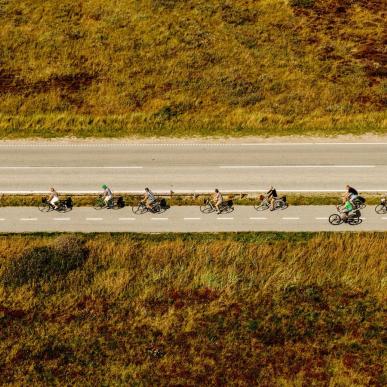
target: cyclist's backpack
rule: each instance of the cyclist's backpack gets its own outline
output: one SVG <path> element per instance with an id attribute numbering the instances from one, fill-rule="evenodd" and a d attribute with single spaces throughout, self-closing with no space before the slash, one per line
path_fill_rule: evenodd
<path id="1" fill-rule="evenodd" d="M 282 199 L 285 204 L 287 199 L 286 197 L 287 196 L 282 196 L 282 198 L 280 199 Z"/>
<path id="2" fill-rule="evenodd" d="M 228 207 L 232 207 L 233 205 L 233 200 L 228 200 L 227 203 Z"/>
<path id="3" fill-rule="evenodd" d="M 355 199 L 358 201 L 362 204 L 364 204 L 366 200 L 365 199 L 364 197 L 360 196 L 359 196 Z"/>
<path id="4" fill-rule="evenodd" d="M 47 203 L 47 198 L 46 197 L 42 197 L 41 199 L 42 203 Z"/>
<path id="5" fill-rule="evenodd" d="M 125 202 L 123 197 L 121 196 L 119 196 L 117 200 L 117 205 L 120 209 L 121 208 L 125 207 Z"/>
<path id="6" fill-rule="evenodd" d="M 68 197 L 65 202 L 67 208 L 73 208 L 73 202 L 71 197 Z"/>
<path id="7" fill-rule="evenodd" d="M 163 198 L 160 200 L 160 204 L 161 208 L 165 208 L 167 207 L 167 203 L 165 198 Z"/>

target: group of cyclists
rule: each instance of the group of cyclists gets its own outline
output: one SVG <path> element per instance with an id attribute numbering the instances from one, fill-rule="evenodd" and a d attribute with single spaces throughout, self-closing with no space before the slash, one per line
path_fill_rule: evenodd
<path id="1" fill-rule="evenodd" d="M 144 190 L 144 196 L 140 203 L 145 203 L 145 205 L 150 211 L 156 202 L 156 197 L 152 191 L 147 187 Z M 220 191 L 216 188 L 212 197 L 212 202 L 218 214 L 222 213 L 221 212 L 221 207 L 224 202 L 224 198 Z M 105 184 L 101 185 L 103 190 L 102 195 L 103 200 L 107 208 L 112 207 L 113 198 L 113 194 L 111 189 Z M 266 198 L 270 204 L 270 210 L 273 211 L 274 210 L 275 202 L 278 197 L 277 191 L 272 185 L 266 193 Z M 59 195 L 55 188 L 51 187 L 49 196 L 48 201 L 56 211 L 58 208 L 60 202 Z"/>
<path id="2" fill-rule="evenodd" d="M 358 191 L 353 187 L 346 185 L 346 190 L 341 199 L 342 203 L 336 207 L 342 221 L 346 222 L 355 216 L 359 218 L 361 215 L 359 209 L 364 207 L 365 199 L 359 195 Z M 279 198 L 276 188 L 271 186 L 265 195 L 260 195 L 261 203 L 265 203 L 265 208 L 269 208 L 272 212 L 276 209 L 281 201 L 286 201 L 285 197 Z M 227 204 L 221 192 L 216 188 L 210 200 L 211 204 L 218 214 L 222 212 Z M 145 206 L 147 210 L 152 211 L 158 203 L 155 195 L 147 186 L 144 190 L 143 198 L 140 203 Z M 106 208 L 113 208 L 113 192 L 105 183 L 102 186 L 103 191 L 101 197 Z M 54 210 L 58 210 L 61 203 L 58 192 L 51 186 L 49 198 L 47 200 Z M 382 211 L 387 210 L 386 199 L 382 199 L 381 203 Z"/>

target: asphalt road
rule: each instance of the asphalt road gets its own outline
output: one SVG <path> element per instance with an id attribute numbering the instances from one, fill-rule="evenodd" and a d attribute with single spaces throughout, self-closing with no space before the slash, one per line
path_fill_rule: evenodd
<path id="1" fill-rule="evenodd" d="M 134 215 L 130 206 L 118 210 L 96 209 L 85 207 L 75 208 L 71 211 L 66 213 L 51 212 L 42 214 L 36 207 L 6 207 L 0 208 L 0 232 L 122 232 L 225 232 L 248 231 L 387 231 L 387 213 L 383 215 L 376 214 L 372 205 L 362 210 L 362 223 L 355 226 L 345 224 L 333 226 L 328 223 L 328 216 L 336 212 L 334 206 L 294 206 L 283 210 L 258 212 L 252 206 L 236 206 L 234 211 L 228 214 L 217 215 L 216 213 L 206 214 L 201 213 L 199 207 L 193 206 L 172 207 L 161 214 L 146 213 L 142 215 Z"/>
<path id="2" fill-rule="evenodd" d="M 387 192 L 387 143 L 286 143 L 228 142 L 190 143 L 185 141 L 169 143 L 80 142 L 4 142 L 0 143 L 0 192 L 44 192 L 53 185 L 59 192 L 77 193 L 99 191 L 102 183 L 108 184 L 115 192 L 142 192 L 145 186 L 149 186 L 156 192 L 210 192 L 216 187 L 223 191 L 235 192 L 262 191 L 273 185 L 281 191 L 341 191 L 347 183 L 363 191 Z"/>

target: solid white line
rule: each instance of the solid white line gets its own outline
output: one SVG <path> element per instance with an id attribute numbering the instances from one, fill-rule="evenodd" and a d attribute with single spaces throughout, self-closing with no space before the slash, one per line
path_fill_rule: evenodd
<path id="1" fill-rule="evenodd" d="M 85 170 L 94 169 L 98 170 L 111 169 L 141 169 L 144 167 L 140 166 L 0 166 L 0 170 L 23 170 L 40 169 L 51 170 L 49 169 L 60 170 L 58 169 L 64 170 L 62 169 L 69 170 L 76 170 L 81 169 Z"/>
<path id="2" fill-rule="evenodd" d="M 284 193 L 342 193 L 347 191 L 341 188 L 333 189 L 299 189 L 295 188 L 291 189 L 283 189 L 277 188 L 277 191 L 280 191 Z M 222 191 L 225 194 L 232 194 L 255 193 L 259 194 L 263 192 L 267 191 L 267 186 L 266 188 L 248 189 L 227 189 L 223 188 Z M 16 191 L 0 191 L 0 194 L 9 195 L 48 194 L 48 191 L 42 190 L 18 190 Z M 183 194 L 209 194 L 215 191 L 211 188 L 207 189 L 196 190 L 174 190 L 174 195 Z M 75 195 L 90 194 L 100 194 L 102 191 L 86 190 L 78 191 L 80 190 L 61 191 L 62 195 L 71 194 Z M 376 189 L 372 188 L 359 188 L 358 191 L 365 193 L 383 193 L 387 192 L 387 188 L 382 188 Z M 118 190 L 114 193 L 115 195 L 124 194 L 140 195 L 145 192 L 142 190 Z M 164 195 L 166 196 L 170 194 L 170 190 L 154 190 L 153 192 L 157 195 Z"/>
<path id="3" fill-rule="evenodd" d="M 151 220 L 156 221 L 160 220 L 161 221 L 165 221 L 170 219 L 166 218 L 151 218 Z"/>
<path id="4" fill-rule="evenodd" d="M 119 218 L 119 221 L 133 221 L 136 219 L 134 218 Z"/>
<path id="5" fill-rule="evenodd" d="M 68 221 L 71 219 L 69 218 L 54 218 L 55 221 Z"/>
<path id="6" fill-rule="evenodd" d="M 249 166 L 245 166 L 239 165 L 241 166 L 219 166 L 219 168 L 224 169 L 266 169 L 279 168 L 283 169 L 302 168 L 352 168 L 350 169 L 357 168 L 374 168 L 377 166 L 373 165 L 261 165 Z"/>
<path id="7" fill-rule="evenodd" d="M 298 220 L 301 218 L 297 217 L 284 217 L 281 219 L 286 220 Z"/>
<path id="8" fill-rule="evenodd" d="M 37 221 L 37 218 L 22 218 L 19 220 L 24 221 Z"/>
<path id="9" fill-rule="evenodd" d="M 235 218 L 231 217 L 226 217 L 228 218 L 224 217 L 217 217 L 217 220 L 232 220 Z"/>
<path id="10" fill-rule="evenodd" d="M 86 218 L 86 221 L 101 221 L 104 219 L 102 218 Z"/>
<path id="11" fill-rule="evenodd" d="M 205 147 L 212 146 L 216 147 L 223 146 L 328 146 L 333 145 L 356 146 L 369 145 L 374 146 L 383 145 L 387 145 L 387 142 L 292 142 L 278 142 L 244 143 L 170 143 L 122 143 L 124 142 L 116 143 L 99 143 L 79 143 L 77 144 L 65 143 L 13 143 L 9 144 L 5 143 L 0 143 L 0 147 L 71 147 L 91 147 L 89 148 L 98 147 L 125 147 L 148 146 L 207 146 Z"/>
<path id="12" fill-rule="evenodd" d="M 201 220 L 201 218 L 184 218 L 184 220 Z"/>
<path id="13" fill-rule="evenodd" d="M 248 219 L 253 220 L 265 220 L 268 218 L 262 217 L 251 217 Z"/>

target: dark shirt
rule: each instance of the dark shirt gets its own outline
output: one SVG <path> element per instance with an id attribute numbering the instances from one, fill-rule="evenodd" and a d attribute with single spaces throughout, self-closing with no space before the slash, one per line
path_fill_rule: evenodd
<path id="1" fill-rule="evenodd" d="M 275 188 L 272 189 L 267 192 L 267 193 L 270 199 L 270 197 L 272 197 L 277 198 L 277 196 L 278 198 L 277 193 Z"/>
<path id="2" fill-rule="evenodd" d="M 351 187 L 349 187 L 348 192 L 349 194 L 358 195 L 358 194 L 357 190 Z"/>

